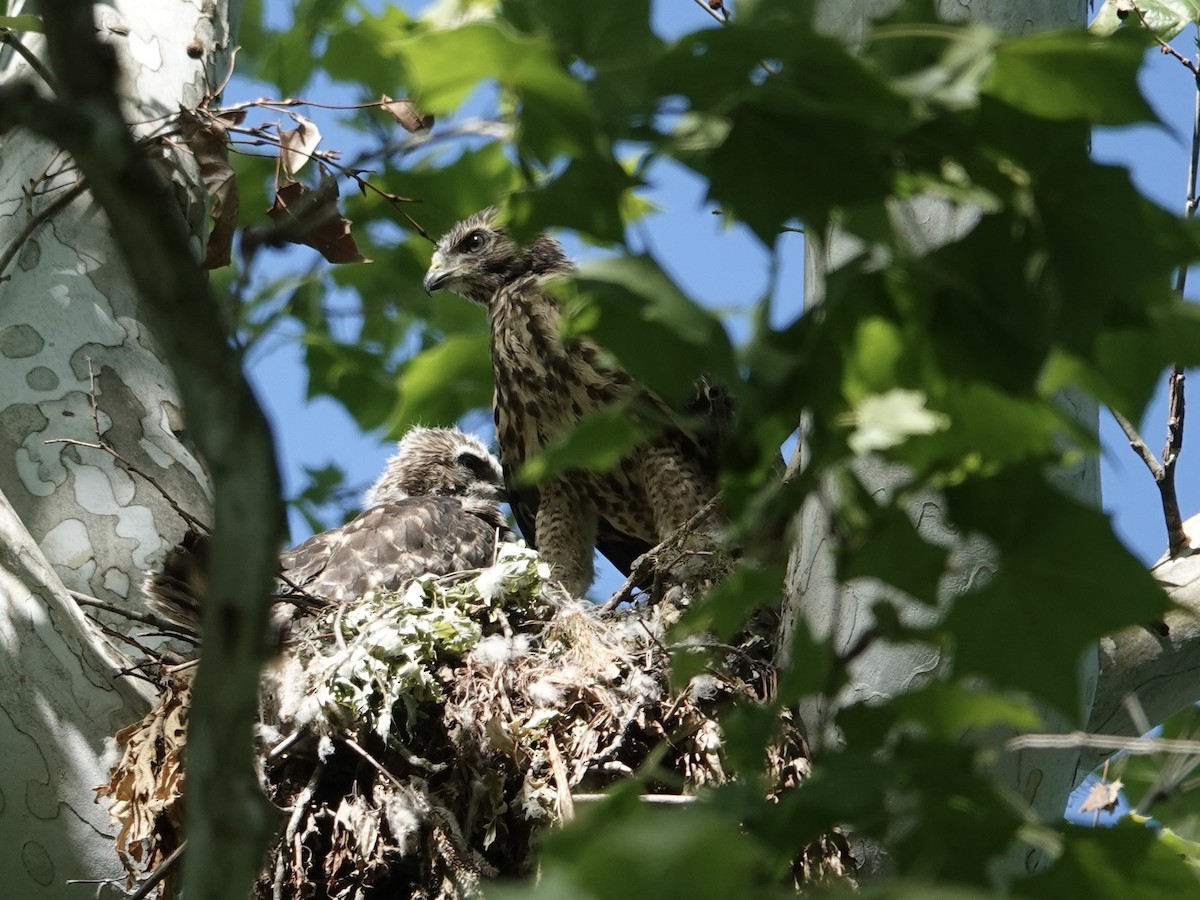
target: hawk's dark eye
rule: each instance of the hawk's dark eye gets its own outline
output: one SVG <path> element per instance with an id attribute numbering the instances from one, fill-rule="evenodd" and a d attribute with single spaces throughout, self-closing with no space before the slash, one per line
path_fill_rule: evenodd
<path id="1" fill-rule="evenodd" d="M 471 452 L 461 452 L 457 459 L 458 464 L 470 472 L 473 477 L 486 482 L 494 482 L 496 477 L 494 470 L 488 461 Z"/>
<path id="2" fill-rule="evenodd" d="M 486 242 L 485 237 L 482 232 L 477 231 L 468 235 L 463 241 L 461 245 L 466 252 L 477 252 L 482 249 Z"/>

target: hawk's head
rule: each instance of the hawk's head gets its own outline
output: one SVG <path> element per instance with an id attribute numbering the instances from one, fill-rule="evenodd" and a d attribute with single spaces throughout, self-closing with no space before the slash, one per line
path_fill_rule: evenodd
<path id="1" fill-rule="evenodd" d="M 438 242 L 423 283 L 427 293 L 444 288 L 477 303 L 487 305 L 499 287 L 520 277 L 528 275 L 550 275 L 569 271 L 571 266 L 557 241 L 547 235 L 540 235 L 526 248 L 519 248 L 501 224 L 495 207 L 488 207 L 453 226 Z"/>
<path id="2" fill-rule="evenodd" d="M 431 428 L 417 427 L 410 430 L 398 444 L 397 451 L 388 461 L 385 471 L 365 495 L 364 504 L 367 508 L 409 497 L 432 496 L 454 496 L 466 499 L 494 501 L 504 499 L 503 476 L 499 462 L 478 439 L 456 428 Z"/>

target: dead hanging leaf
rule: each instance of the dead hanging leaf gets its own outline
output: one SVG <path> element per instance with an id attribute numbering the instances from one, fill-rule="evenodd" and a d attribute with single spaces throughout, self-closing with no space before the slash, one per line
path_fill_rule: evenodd
<path id="1" fill-rule="evenodd" d="M 297 124 L 297 128 L 280 132 L 280 157 L 285 173 L 290 177 L 298 173 L 309 160 L 321 140 L 321 135 L 316 125 L 302 115 L 292 113 L 292 118 Z"/>
<path id="2" fill-rule="evenodd" d="M 169 681 L 156 706 L 140 721 L 118 732 L 114 739 L 125 747 L 121 760 L 114 768 L 108 784 L 96 788 L 97 798 L 109 798 L 109 814 L 120 826 L 114 845 L 128 873 L 132 879 L 157 867 L 170 850 L 167 832 L 179 827 L 179 809 L 184 783 L 183 760 L 186 741 L 187 715 L 190 704 L 191 678 L 186 674 Z"/>
<path id="3" fill-rule="evenodd" d="M 225 118 L 201 118 L 191 111 L 183 108 L 180 113 L 179 120 L 183 139 L 196 158 L 205 187 L 211 200 L 210 216 L 212 225 L 207 242 L 204 268 L 213 269 L 229 265 L 238 211 L 238 191 L 234 172 L 228 162 L 227 128 L 238 123 L 244 115 Z"/>
<path id="4" fill-rule="evenodd" d="M 1111 782 L 1100 781 L 1093 784 L 1079 810 L 1082 813 L 1097 811 L 1111 812 L 1116 808 L 1123 783 L 1119 779 Z"/>
<path id="5" fill-rule="evenodd" d="M 394 99 L 385 94 L 380 97 L 380 106 L 390 113 L 405 130 L 411 133 L 425 132 L 432 128 L 436 117 L 432 114 L 425 114 L 421 112 L 414 102 L 406 98 Z"/>
<path id="6" fill-rule="evenodd" d="M 314 248 L 330 263 L 367 262 L 359 252 L 350 229 L 351 221 L 342 215 L 337 205 L 338 189 L 336 178 L 326 174 L 314 191 L 300 182 L 291 181 L 279 187 L 273 206 L 266 214 L 275 222 L 274 234 L 267 239 L 303 244 Z"/>

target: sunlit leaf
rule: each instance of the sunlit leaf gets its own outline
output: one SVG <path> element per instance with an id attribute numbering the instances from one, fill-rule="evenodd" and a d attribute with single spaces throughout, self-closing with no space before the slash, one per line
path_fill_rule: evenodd
<path id="1" fill-rule="evenodd" d="M 1157 116 L 1140 92 L 1136 78 L 1148 40 L 1136 31 L 1130 30 L 1103 40 L 1076 30 L 1027 35 L 997 47 L 993 73 L 985 88 L 987 92 L 1034 115 L 1058 119 L 1084 119 L 1094 124 L 1117 125 L 1157 121 Z"/>

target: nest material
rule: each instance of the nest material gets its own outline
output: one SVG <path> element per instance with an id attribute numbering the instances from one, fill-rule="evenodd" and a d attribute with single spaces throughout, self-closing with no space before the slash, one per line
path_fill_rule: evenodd
<path id="1" fill-rule="evenodd" d="M 652 792 L 683 793 L 728 779 L 717 712 L 735 702 L 767 700 L 775 684 L 769 635 L 746 632 L 736 646 L 717 649 L 705 673 L 673 687 L 667 630 L 680 613 L 670 602 L 603 613 L 552 588 L 535 553 L 515 545 L 502 545 L 496 565 L 482 572 L 420 580 L 398 595 L 373 595 L 296 624 L 282 654 L 264 678 L 260 731 L 262 783 L 267 794 L 284 812 L 285 824 L 255 888 L 260 898 L 472 897 L 483 877 L 527 874 L 533 865 L 532 839 L 540 829 L 573 816 L 573 798 L 639 772 Z M 168 684 L 158 709 L 117 736 L 127 749 L 103 795 L 113 798 L 111 813 L 122 824 L 117 846 L 132 881 L 161 862 L 177 843 L 181 779 L 179 764 L 187 707 L 186 678 Z M 808 768 L 806 748 L 785 716 L 764 760 L 781 790 L 803 778 Z M 798 853 L 796 876 L 809 882 L 853 871 L 844 841 L 835 836 Z M 642 770 L 654 753 L 654 775 Z"/>

